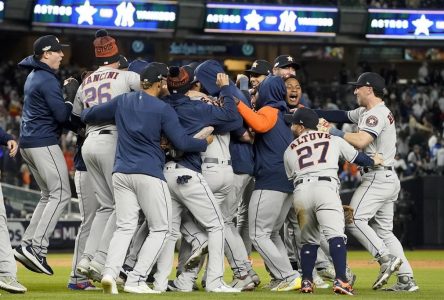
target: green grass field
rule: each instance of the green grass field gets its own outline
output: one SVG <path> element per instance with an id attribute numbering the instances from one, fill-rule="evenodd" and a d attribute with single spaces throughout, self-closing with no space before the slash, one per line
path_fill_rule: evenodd
<path id="1" fill-rule="evenodd" d="M 358 279 L 355 285 L 356 298 L 375 299 L 444 299 L 444 290 L 441 280 L 444 274 L 444 250 L 436 251 L 413 251 L 406 254 L 413 266 L 415 277 L 420 288 L 420 292 L 410 293 L 391 293 L 379 291 L 373 291 L 371 287 L 377 275 L 379 267 L 377 263 L 372 261 L 371 257 L 366 251 L 349 251 L 349 262 Z M 79 299 L 83 300 L 90 299 L 102 299 L 112 297 L 108 295 L 103 295 L 101 291 L 71 291 L 66 288 L 70 270 L 71 254 L 51 254 L 48 259 L 49 264 L 53 267 L 55 275 L 49 276 L 33 273 L 19 265 L 18 278 L 28 289 L 27 294 L 12 294 L 2 291 L 1 299 Z M 119 295 L 113 295 L 112 299 L 147 299 L 203 299 L 207 300 L 218 299 L 304 299 L 334 299 L 341 296 L 334 295 L 331 289 L 317 289 L 313 295 L 303 295 L 298 292 L 285 292 L 281 293 L 271 292 L 260 288 L 270 280 L 261 259 L 255 252 L 254 258 L 254 268 L 261 277 L 262 283 L 256 291 L 237 294 L 213 294 L 202 291 L 191 293 L 175 293 L 169 292 L 158 295 L 134 295 L 125 293 L 121 291 Z M 227 267 L 225 277 L 226 283 L 231 281 L 231 272 Z M 394 275 L 389 283 L 390 285 L 395 279 Z"/>

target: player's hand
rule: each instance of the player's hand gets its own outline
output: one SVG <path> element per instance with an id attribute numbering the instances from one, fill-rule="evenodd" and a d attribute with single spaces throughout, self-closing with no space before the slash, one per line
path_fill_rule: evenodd
<path id="1" fill-rule="evenodd" d="M 214 131 L 214 127 L 210 126 L 208 126 L 203 128 L 193 136 L 193 138 L 200 139 L 205 139 Z"/>
<path id="2" fill-rule="evenodd" d="M 161 149 L 165 151 L 166 150 L 168 150 L 172 148 L 172 146 L 170 142 L 166 137 L 162 135 L 160 141 L 160 145 Z"/>
<path id="3" fill-rule="evenodd" d="M 320 131 L 325 132 L 329 132 L 329 131 L 332 126 L 330 123 L 323 118 L 320 118 L 317 126 L 319 132 Z"/>
<path id="4" fill-rule="evenodd" d="M 16 141 L 14 140 L 10 140 L 8 141 L 7 142 L 7 146 L 9 150 L 9 156 L 11 157 L 15 157 L 18 151 L 18 145 Z"/>
<path id="5" fill-rule="evenodd" d="M 212 135 L 210 135 L 206 137 L 206 140 L 208 145 L 212 143 L 214 138 L 214 136 Z"/>
<path id="6" fill-rule="evenodd" d="M 373 157 L 374 163 L 375 166 L 382 165 L 383 165 L 384 161 L 382 155 L 378 153 L 375 153 Z"/>
<path id="7" fill-rule="evenodd" d="M 217 76 L 216 83 L 219 88 L 223 88 L 221 87 L 225 86 L 229 85 L 229 78 L 227 74 L 223 73 L 218 73 Z"/>

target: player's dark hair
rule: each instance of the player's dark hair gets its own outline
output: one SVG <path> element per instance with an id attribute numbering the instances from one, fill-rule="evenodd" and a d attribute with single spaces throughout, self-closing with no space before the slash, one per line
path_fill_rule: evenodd
<path id="1" fill-rule="evenodd" d="M 384 98 L 384 91 L 382 90 L 378 90 L 373 88 L 374 95 L 379 98 L 382 99 Z"/>

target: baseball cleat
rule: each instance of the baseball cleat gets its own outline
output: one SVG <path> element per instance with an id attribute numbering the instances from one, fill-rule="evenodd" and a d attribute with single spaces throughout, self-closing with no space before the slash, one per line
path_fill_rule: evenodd
<path id="1" fill-rule="evenodd" d="M 175 284 L 174 280 L 169 280 L 168 283 L 167 291 L 178 292 L 191 292 L 194 290 L 192 289 L 183 289 L 179 287 Z"/>
<path id="2" fill-rule="evenodd" d="M 90 262 L 89 271 L 89 278 L 93 280 L 95 282 L 101 282 L 102 278 L 102 273 L 104 269 L 104 267 L 102 264 L 98 263 L 93 260 L 93 261 Z"/>
<path id="3" fill-rule="evenodd" d="M 373 285 L 373 290 L 379 289 L 388 282 L 388 281 L 390 277 L 394 272 L 398 271 L 402 263 L 402 260 L 394 255 L 389 254 L 379 258 L 378 261 L 380 264 L 380 271 L 377 279 Z"/>
<path id="4" fill-rule="evenodd" d="M 103 276 L 101 282 L 104 294 L 119 294 L 116 282 L 112 276 L 107 274 L 108 275 Z"/>
<path id="5" fill-rule="evenodd" d="M 256 287 L 258 287 L 260 284 L 261 283 L 260 278 L 256 272 L 252 269 L 251 268 L 248 272 L 248 275 L 250 275 Z"/>
<path id="6" fill-rule="evenodd" d="M 336 277 L 335 270 L 333 266 L 334 265 L 329 265 L 327 268 L 319 269 L 317 271 L 320 276 L 325 280 L 332 281 L 334 281 Z"/>
<path id="7" fill-rule="evenodd" d="M 233 281 L 229 284 L 229 285 L 234 288 L 239 289 L 242 291 L 250 291 L 254 290 L 256 286 L 251 276 L 247 275 L 240 277 L 234 277 Z"/>
<path id="8" fill-rule="evenodd" d="M 357 277 L 352 271 L 351 268 L 347 265 L 346 270 L 346 278 L 348 282 L 351 286 L 355 286 L 354 285 L 356 281 Z"/>
<path id="9" fill-rule="evenodd" d="M 20 284 L 15 277 L 9 276 L 1 276 L 0 279 L 0 289 L 7 291 L 11 293 L 25 293 L 28 289 L 21 284 Z"/>
<path id="10" fill-rule="evenodd" d="M 262 288 L 265 289 L 273 290 L 275 288 L 283 281 L 278 279 L 272 278 L 269 283 L 263 286 Z"/>
<path id="11" fill-rule="evenodd" d="M 90 259 L 85 257 L 86 258 L 82 258 L 76 266 L 76 272 L 77 272 L 83 275 L 88 277 L 89 275 L 89 273 Z"/>
<path id="12" fill-rule="evenodd" d="M 330 287 L 330 285 L 323 280 L 322 277 L 321 278 L 315 270 L 313 273 L 313 283 L 316 287 L 317 288 L 322 289 L 326 289 Z"/>
<path id="13" fill-rule="evenodd" d="M 159 294 L 162 292 L 154 290 L 149 287 L 148 286 L 145 282 L 138 282 L 140 283 L 136 286 L 129 286 L 125 285 L 124 287 L 124 291 L 128 293 L 141 294 Z"/>
<path id="14" fill-rule="evenodd" d="M 185 269 L 188 270 L 192 269 L 198 266 L 199 263 L 202 256 L 203 255 L 207 253 L 208 253 L 208 241 L 205 241 L 194 251 L 185 263 Z"/>
<path id="15" fill-rule="evenodd" d="M 349 283 L 341 281 L 340 279 L 335 279 L 334 283 L 333 284 L 333 289 L 334 293 L 339 294 L 354 296 L 354 291 L 352 287 Z"/>
<path id="16" fill-rule="evenodd" d="M 93 285 L 90 281 L 85 281 L 87 282 L 73 283 L 69 283 L 67 287 L 71 290 L 79 290 L 88 291 L 99 290 L 101 289 Z"/>
<path id="17" fill-rule="evenodd" d="M 388 288 L 383 289 L 384 291 L 401 292 L 414 292 L 419 290 L 419 288 L 413 278 L 405 275 L 401 276 L 398 276 L 398 279 L 396 283 L 392 286 Z"/>
<path id="18" fill-rule="evenodd" d="M 40 273 L 42 273 L 42 271 L 41 271 L 36 267 L 34 265 L 30 260 L 25 257 L 23 253 L 22 246 L 17 246 L 14 250 L 14 255 L 15 259 L 19 262 L 29 270 L 33 272 Z"/>
<path id="19" fill-rule="evenodd" d="M 303 293 L 313 293 L 314 291 L 314 285 L 310 280 L 306 279 L 302 281 L 301 286 L 300 292 Z"/>
<path id="20" fill-rule="evenodd" d="M 242 291 L 239 289 L 231 287 L 224 283 L 223 284 L 216 288 L 211 290 L 207 290 L 208 292 L 221 293 L 239 293 Z"/>
<path id="21" fill-rule="evenodd" d="M 46 257 L 40 255 L 36 253 L 31 245 L 28 246 L 22 249 L 23 253 L 26 258 L 32 263 L 33 263 L 35 267 L 39 269 L 42 273 L 49 275 L 53 275 L 54 273 L 52 269 L 48 264 L 46 260 Z"/>
<path id="22" fill-rule="evenodd" d="M 291 280 L 284 280 L 279 283 L 275 288 L 271 289 L 271 291 L 281 292 L 288 291 L 299 290 L 301 287 L 302 281 L 301 277 L 296 277 Z"/>

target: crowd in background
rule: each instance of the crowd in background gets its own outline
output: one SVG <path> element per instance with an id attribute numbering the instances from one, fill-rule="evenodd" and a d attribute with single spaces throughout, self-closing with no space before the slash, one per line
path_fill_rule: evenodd
<path id="1" fill-rule="evenodd" d="M 431 174 L 443 173 L 444 163 L 443 131 L 444 111 L 444 69 L 431 69 L 425 61 L 418 70 L 418 76 L 414 79 L 401 84 L 399 75 L 394 65 L 382 70 L 373 70 L 368 63 L 362 62 L 353 73 L 344 67 L 339 71 L 338 76 L 328 83 L 324 83 L 306 80 L 310 75 L 307 70 L 298 73 L 304 93 L 301 101 L 304 105 L 314 108 L 350 110 L 356 108 L 356 100 L 351 86 L 347 85 L 348 81 L 354 80 L 360 73 L 368 71 L 377 71 L 386 78 L 387 85 L 386 102 L 395 116 L 398 132 L 398 151 L 396 168 L 400 177 Z M 27 74 L 25 70 L 17 68 L 16 63 L 9 61 L 2 61 L 0 65 L 0 126 L 15 136 L 19 137 L 20 120 L 23 98 L 23 87 Z M 8 151 L 4 147 L 0 150 L 1 166 L 1 181 L 11 184 L 33 189 L 38 189 L 28 168 L 19 155 L 14 160 L 4 153 Z M 76 136 L 71 133 L 66 133 L 61 142 L 70 174 L 74 176 L 74 168 L 73 159 L 75 151 Z M 359 170 L 355 165 L 346 163 L 342 166 L 340 176 L 343 182 L 343 188 L 354 188 L 359 182 Z M 65 67 L 60 70 L 59 75 L 63 79 L 73 75 L 79 78 L 82 70 L 77 67 Z M 357 130 L 354 126 L 345 125 L 341 128 L 345 131 Z"/>

